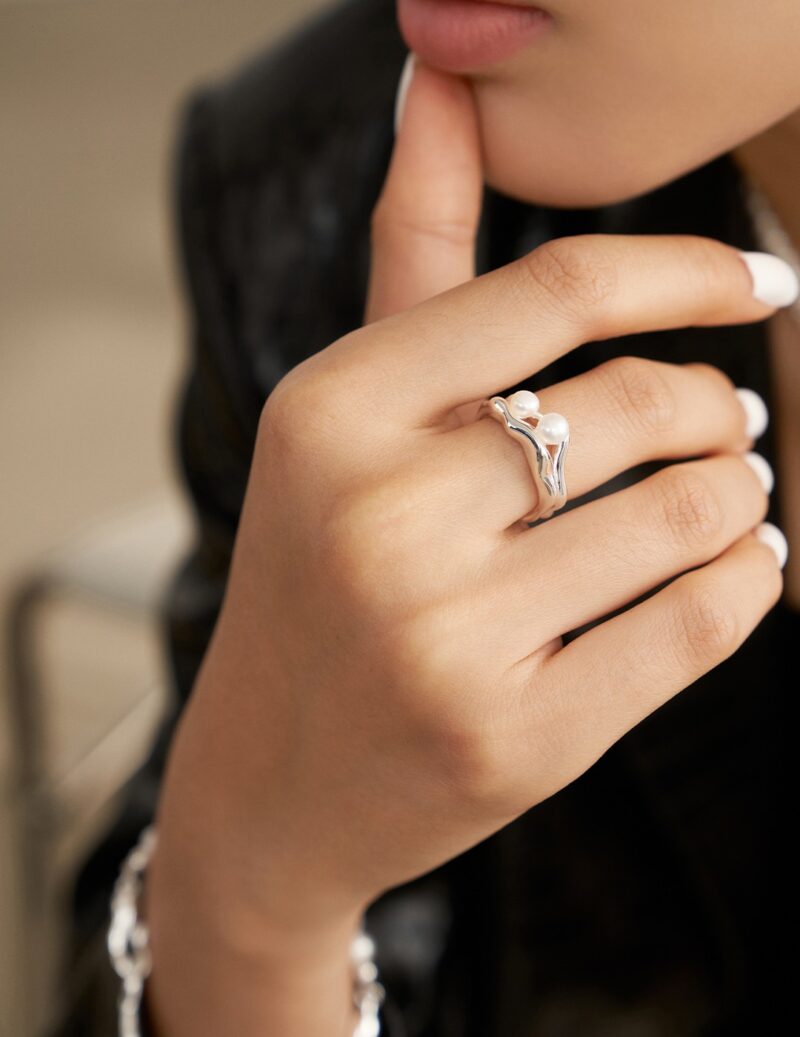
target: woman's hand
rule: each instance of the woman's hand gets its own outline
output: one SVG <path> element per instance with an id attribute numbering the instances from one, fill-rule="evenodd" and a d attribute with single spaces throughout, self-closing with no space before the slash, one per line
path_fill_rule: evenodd
<path id="1" fill-rule="evenodd" d="M 182 874 L 186 912 L 211 895 L 220 933 L 227 925 L 239 947 L 323 948 L 325 932 L 339 935 L 375 896 L 457 855 L 572 781 L 636 723 L 734 651 L 780 596 L 781 576 L 774 552 L 753 534 L 768 508 L 764 487 L 741 454 L 751 445 L 742 404 L 726 375 L 703 364 L 675 365 L 625 357 L 541 392 L 542 409 L 567 415 L 573 433 L 566 474 L 573 500 L 640 462 L 663 457 L 679 461 L 634 486 L 575 508 L 529 530 L 517 522 L 535 503 L 535 488 L 522 451 L 493 420 L 467 421 L 470 403 L 506 390 L 585 341 L 659 328 L 760 320 L 774 310 L 754 297 L 751 273 L 735 248 L 690 236 L 579 236 L 551 242 L 505 267 L 475 279 L 473 258 L 482 187 L 479 137 L 470 91 L 462 81 L 420 67 L 411 86 L 390 173 L 374 215 L 372 275 L 366 325 L 296 367 L 278 384 L 264 408 L 224 609 L 172 756 L 161 814 L 163 876 Z M 560 635 L 620 609 L 675 576 L 667 587 L 562 647 Z"/>

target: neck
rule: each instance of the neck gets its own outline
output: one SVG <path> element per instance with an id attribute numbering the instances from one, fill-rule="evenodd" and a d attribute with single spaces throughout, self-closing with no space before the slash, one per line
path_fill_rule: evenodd
<path id="1" fill-rule="evenodd" d="M 734 159 L 742 170 L 764 193 L 796 247 L 800 248 L 800 109 L 734 149 L 732 153 Z"/>

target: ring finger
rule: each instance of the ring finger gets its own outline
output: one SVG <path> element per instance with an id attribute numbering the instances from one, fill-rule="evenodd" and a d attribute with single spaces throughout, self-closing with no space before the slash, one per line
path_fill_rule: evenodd
<path id="1" fill-rule="evenodd" d="M 508 617 L 504 636 L 517 637 L 523 646 L 530 638 L 531 617 L 535 615 L 537 639 L 544 642 L 614 612 L 671 578 L 712 560 L 764 520 L 769 500 L 760 478 L 740 456 L 727 454 L 669 466 L 636 484 L 575 509 L 535 529 L 528 530 L 499 547 L 493 560 L 498 597 L 503 599 Z M 535 570 L 535 581 L 524 577 Z"/>

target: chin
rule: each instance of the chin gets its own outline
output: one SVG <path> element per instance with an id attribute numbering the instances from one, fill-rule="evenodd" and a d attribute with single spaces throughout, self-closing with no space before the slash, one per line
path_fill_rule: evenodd
<path id="1" fill-rule="evenodd" d="M 526 203 L 565 209 L 597 208 L 627 201 L 650 192 L 707 163 L 736 143 L 719 134 L 713 140 L 694 133 L 693 139 L 665 133 L 657 124 L 622 124 L 610 118 L 593 118 L 585 111 L 568 115 L 539 110 L 520 117 L 522 106 L 480 105 L 484 174 L 487 184 L 498 192 Z M 531 128 L 520 134 L 520 125 Z"/>
<path id="2" fill-rule="evenodd" d="M 576 178 L 559 174 L 549 177 L 540 169 L 529 172 L 519 166 L 511 170 L 503 163 L 493 163 L 487 160 L 485 166 L 485 182 L 497 192 L 525 203 L 552 208 L 572 209 L 597 208 L 627 200 L 647 192 L 651 188 L 637 180 L 627 180 L 616 177 L 602 180 L 587 175 L 584 168 Z"/>
<path id="3" fill-rule="evenodd" d="M 630 200 L 653 191 L 703 165 L 716 156 L 707 154 L 694 163 L 687 163 L 679 167 L 642 169 L 633 167 L 622 158 L 617 161 L 595 162 L 570 158 L 561 163 L 532 164 L 528 156 L 494 155 L 488 150 L 484 156 L 485 182 L 497 192 L 526 203 L 552 208 L 575 209 L 602 207 Z"/>

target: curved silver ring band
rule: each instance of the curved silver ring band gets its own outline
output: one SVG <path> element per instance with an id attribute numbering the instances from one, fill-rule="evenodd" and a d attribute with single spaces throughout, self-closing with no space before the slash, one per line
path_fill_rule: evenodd
<path id="1" fill-rule="evenodd" d="M 523 522 L 529 523 L 550 517 L 567 502 L 567 491 L 564 470 L 565 457 L 570 440 L 568 423 L 563 416 L 556 414 L 542 415 L 539 411 L 538 399 L 533 393 L 523 390 L 508 397 L 496 396 L 483 400 L 477 416 L 489 415 L 500 423 L 511 437 L 517 439 L 523 449 L 538 492 L 538 502 L 534 509 L 522 518 Z"/>

